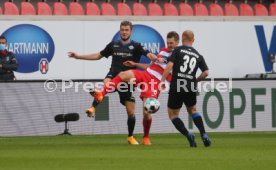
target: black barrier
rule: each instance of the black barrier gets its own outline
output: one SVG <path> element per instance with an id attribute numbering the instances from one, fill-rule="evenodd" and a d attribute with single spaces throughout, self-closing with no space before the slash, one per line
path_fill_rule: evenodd
<path id="1" fill-rule="evenodd" d="M 65 128 L 63 133 L 59 134 L 60 135 L 72 135 L 70 132 L 69 134 L 68 121 L 78 121 L 79 119 L 79 114 L 77 113 L 68 113 L 66 114 L 59 114 L 54 117 L 56 118 L 54 118 L 57 123 L 64 122 L 65 122 Z"/>

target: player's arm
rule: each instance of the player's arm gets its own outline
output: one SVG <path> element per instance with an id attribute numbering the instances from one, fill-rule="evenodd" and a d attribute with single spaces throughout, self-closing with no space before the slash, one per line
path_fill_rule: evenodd
<path id="1" fill-rule="evenodd" d="M 170 73 L 173 67 L 174 63 L 170 61 L 169 60 L 168 64 L 167 64 L 165 69 L 164 70 L 162 77 L 161 82 L 165 82 L 166 79 Z"/>
<path id="2" fill-rule="evenodd" d="M 106 57 L 107 59 L 111 54 L 112 56 L 112 50 L 113 42 L 110 42 L 101 52 L 92 54 L 80 55 L 74 52 L 68 52 L 68 56 L 76 59 L 89 60 L 98 60 L 102 58 L 102 57 Z"/>
<path id="3" fill-rule="evenodd" d="M 152 53 L 148 53 L 147 56 L 150 60 L 154 62 L 155 61 L 157 61 L 158 57 L 154 54 Z"/>
<path id="4" fill-rule="evenodd" d="M 152 53 L 148 53 L 147 56 L 151 61 L 155 62 L 164 63 L 164 59 L 162 57 L 158 57 L 154 54 Z"/>
<path id="5" fill-rule="evenodd" d="M 168 60 L 168 62 L 164 70 L 161 80 L 162 88 L 165 89 L 165 83 L 164 83 L 168 76 L 170 74 L 174 64 L 176 58 L 174 57 L 178 55 L 178 51 L 179 50 L 175 49 L 172 54 L 168 59 L 167 62 Z"/>
<path id="6" fill-rule="evenodd" d="M 150 65 L 151 64 L 148 64 L 136 63 L 136 67 L 142 69 L 146 70 Z"/>
<path id="7" fill-rule="evenodd" d="M 196 82 L 199 82 L 203 80 L 209 75 L 209 71 L 207 70 L 203 71 L 196 79 Z"/>
<path id="8" fill-rule="evenodd" d="M 163 90 L 166 89 L 165 81 L 168 76 L 170 73 L 173 67 L 174 63 L 171 61 L 169 61 L 166 66 L 166 68 L 165 68 L 160 82 L 161 86 L 161 87 Z"/>
<path id="9" fill-rule="evenodd" d="M 152 61 L 154 62 L 157 61 L 161 63 L 165 62 L 164 61 L 162 58 L 158 58 L 155 54 L 152 53 L 147 50 L 145 50 L 141 44 L 138 46 L 138 51 L 139 51 L 141 55 L 143 55 L 147 57 Z"/>
<path id="10" fill-rule="evenodd" d="M 88 54 L 80 55 L 74 52 L 68 52 L 68 56 L 72 58 L 84 60 L 98 60 L 102 58 L 103 56 L 102 57 L 101 53 Z"/>
<path id="11" fill-rule="evenodd" d="M 201 69 L 202 73 L 196 78 L 196 82 L 199 82 L 204 79 L 209 75 L 209 70 L 207 65 L 203 57 L 201 55 L 202 59 L 200 60 L 199 67 Z"/>
<path id="12" fill-rule="evenodd" d="M 146 64 L 138 63 L 131 61 L 125 61 L 123 64 L 126 66 L 130 67 L 134 67 L 143 69 L 147 69 L 150 65 L 151 64 Z"/>

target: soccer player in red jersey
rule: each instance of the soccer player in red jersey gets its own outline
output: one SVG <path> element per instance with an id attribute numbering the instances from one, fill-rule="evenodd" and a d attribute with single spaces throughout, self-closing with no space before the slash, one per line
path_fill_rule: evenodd
<path id="1" fill-rule="evenodd" d="M 158 98 L 160 93 L 159 83 L 160 83 L 164 69 L 166 65 L 168 57 L 170 57 L 172 50 L 178 46 L 179 40 L 179 36 L 176 32 L 172 31 L 167 34 L 167 48 L 161 49 L 158 55 L 159 60 L 147 65 L 130 61 L 123 62 L 127 66 L 136 67 L 146 69 L 144 70 L 131 70 L 125 71 L 120 73 L 108 83 L 104 87 L 102 91 L 98 90 L 94 90 L 94 98 L 97 102 L 101 102 L 104 96 L 109 92 L 113 91 L 119 87 L 120 83 L 125 82 L 134 82 L 135 87 L 141 84 L 140 88 L 141 90 L 140 98 L 145 102 L 147 98 Z M 147 113 L 143 107 L 143 116 L 144 114 L 143 123 L 144 130 L 143 145 L 152 145 L 149 137 L 149 133 L 152 121 L 152 117 L 151 114 Z M 166 77 L 169 82 L 171 79 L 171 74 Z"/>

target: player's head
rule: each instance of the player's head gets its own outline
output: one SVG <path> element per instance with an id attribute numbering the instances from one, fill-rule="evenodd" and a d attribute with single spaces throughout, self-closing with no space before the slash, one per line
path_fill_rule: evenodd
<path id="1" fill-rule="evenodd" d="M 183 32 L 182 35 L 182 44 L 188 46 L 192 46 L 194 41 L 194 34 L 191 30 L 187 30 Z"/>
<path id="2" fill-rule="evenodd" d="M 122 21 L 120 25 L 120 35 L 122 40 L 125 41 L 129 40 L 132 32 L 132 23 L 129 21 Z"/>
<path id="3" fill-rule="evenodd" d="M 173 31 L 172 31 L 168 33 L 167 36 L 167 41 L 166 39 L 167 47 L 170 49 L 168 50 L 172 50 L 178 46 L 179 42 L 179 36 L 177 32 Z"/>
<path id="4" fill-rule="evenodd" d="M 7 40 L 4 36 L 0 36 L 0 50 L 5 50 L 7 45 Z"/>

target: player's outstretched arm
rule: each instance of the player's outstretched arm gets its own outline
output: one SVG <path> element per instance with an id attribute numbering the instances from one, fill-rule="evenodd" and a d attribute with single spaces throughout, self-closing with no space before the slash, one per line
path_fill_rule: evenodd
<path id="1" fill-rule="evenodd" d="M 196 79 L 196 82 L 198 82 L 204 79 L 209 75 L 209 71 L 207 70 L 206 70 L 200 74 Z"/>
<path id="2" fill-rule="evenodd" d="M 164 70 L 161 80 L 161 82 L 160 82 L 162 86 L 161 85 L 162 89 L 163 89 L 167 88 L 165 87 L 165 83 L 164 83 L 172 69 L 174 64 L 173 62 L 169 61 L 167 64 L 165 69 Z"/>
<path id="3" fill-rule="evenodd" d="M 130 67 L 134 67 L 143 69 L 147 69 L 150 65 L 151 64 L 146 64 L 138 63 L 131 61 L 127 60 L 129 61 L 125 61 L 123 64 L 126 66 Z"/>
<path id="4" fill-rule="evenodd" d="M 164 82 L 168 76 L 171 71 L 173 67 L 173 62 L 169 61 L 168 64 L 167 64 L 165 69 L 164 70 L 161 81 Z"/>
<path id="5" fill-rule="evenodd" d="M 161 58 L 158 58 L 155 54 L 151 53 L 148 53 L 147 56 L 150 60 L 154 62 L 157 61 L 160 63 L 163 63 L 165 61 Z"/>
<path id="6" fill-rule="evenodd" d="M 68 52 L 68 56 L 72 58 L 86 60 L 98 60 L 102 58 L 103 57 L 100 53 L 88 54 L 84 55 L 80 55 L 74 52 Z"/>

